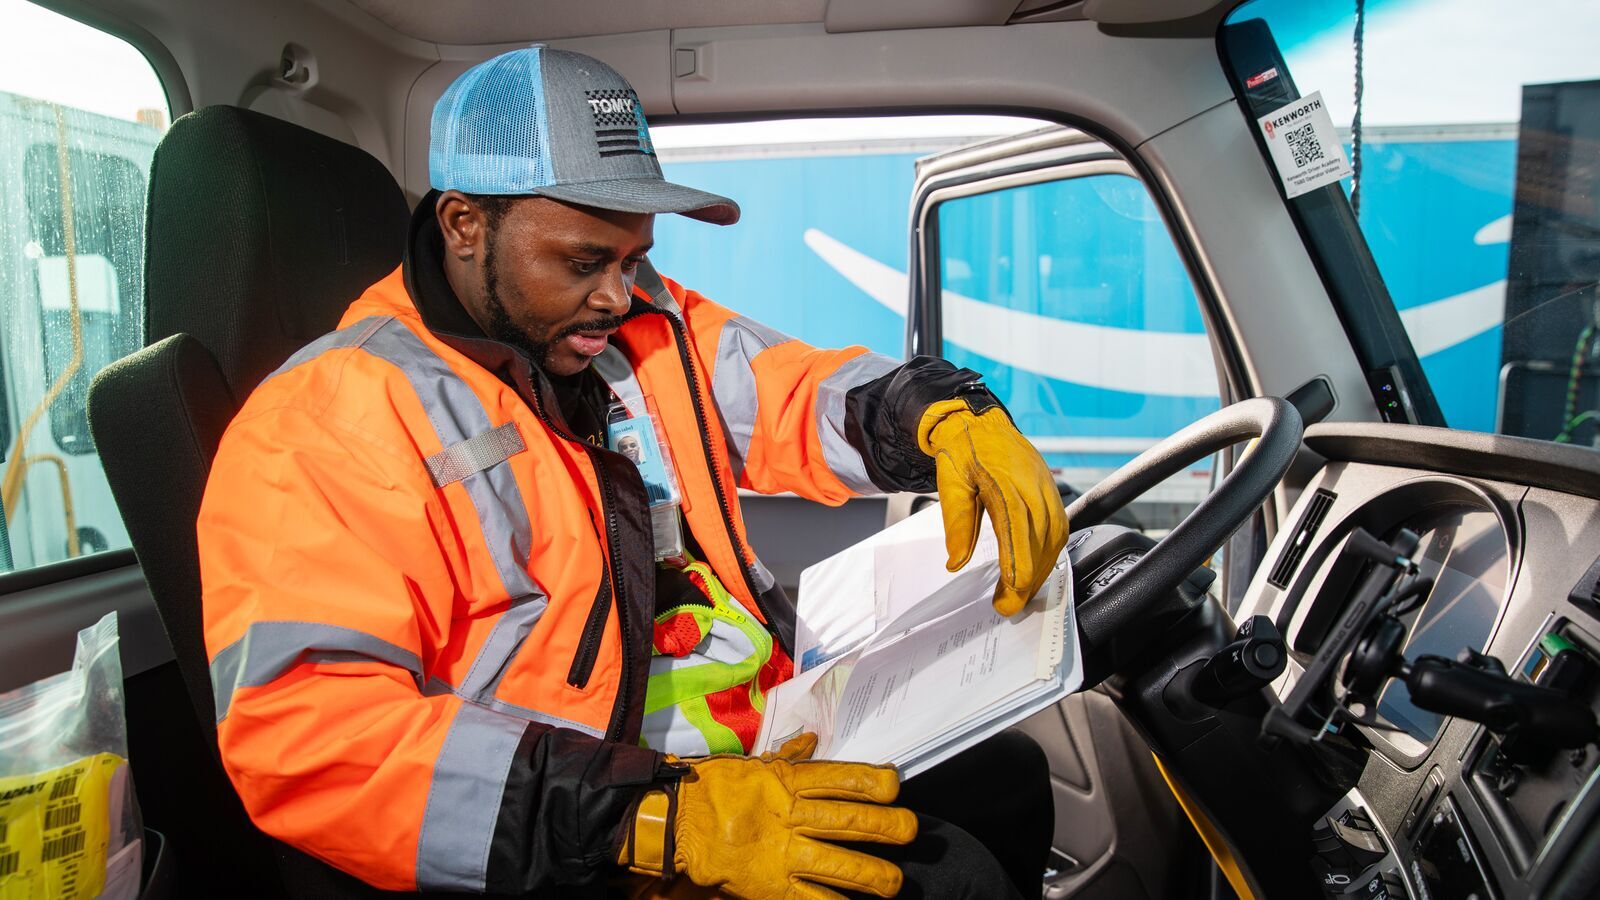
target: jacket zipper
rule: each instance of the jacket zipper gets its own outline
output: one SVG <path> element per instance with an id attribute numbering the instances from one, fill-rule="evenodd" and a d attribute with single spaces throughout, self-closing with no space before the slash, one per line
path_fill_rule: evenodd
<path id="1" fill-rule="evenodd" d="M 610 585 L 609 597 L 603 586 L 591 608 L 577 654 L 569 671 L 568 683 L 579 688 L 586 686 L 598 657 L 604 627 L 614 598 L 618 608 L 623 644 L 621 685 L 626 692 L 633 665 L 627 616 L 620 613 L 626 600 L 615 574 L 620 568 L 618 550 L 619 533 L 611 509 L 615 502 L 614 491 L 596 449 L 555 425 L 535 392 L 535 410 L 545 424 L 562 437 L 579 445 L 589 454 L 601 487 L 602 509 L 608 536 L 608 570 L 605 583 Z M 653 305 L 637 305 L 619 319 L 624 323 L 643 314 L 660 314 L 670 323 L 685 374 L 701 436 L 700 441 L 728 539 L 735 552 L 742 580 L 768 627 L 783 644 L 771 623 L 776 621 L 752 581 L 746 559 L 752 556 L 734 529 L 731 504 L 712 445 L 709 420 L 698 378 L 698 367 L 688 346 L 686 328 L 680 317 Z M 625 714 L 625 702 L 618 701 L 609 731 L 618 733 Z"/>
<path id="2" fill-rule="evenodd" d="M 604 519 L 607 538 L 607 559 L 603 582 L 589 613 L 578 651 L 569 670 L 568 683 L 578 688 L 586 687 L 596 662 L 605 624 L 614 601 L 619 610 L 619 626 L 623 645 L 621 681 L 624 699 L 631 681 L 633 662 L 629 649 L 632 643 L 628 616 L 621 612 L 626 601 L 626 594 L 616 576 L 620 569 L 619 552 L 620 534 L 612 511 L 616 502 L 614 489 L 598 450 L 556 424 L 545 409 L 536 387 L 533 392 L 534 408 L 541 421 L 556 434 L 582 448 L 589 457 L 601 490 L 601 514 Z M 609 732 L 615 734 L 624 715 L 624 701 L 615 706 Z"/>
<path id="3" fill-rule="evenodd" d="M 772 623 L 776 621 L 751 580 L 747 559 L 754 557 L 740 539 L 733 524 L 731 502 L 728 497 L 712 446 L 708 418 L 698 380 L 697 365 L 688 346 L 685 326 L 679 317 L 661 308 L 652 306 L 639 311 L 656 313 L 665 317 L 671 325 L 688 384 L 701 436 L 701 443 L 728 538 L 735 552 L 743 582 L 766 623 L 767 629 L 775 634 L 782 646 L 782 637 Z M 792 652 L 790 647 L 782 647 L 786 653 Z"/>

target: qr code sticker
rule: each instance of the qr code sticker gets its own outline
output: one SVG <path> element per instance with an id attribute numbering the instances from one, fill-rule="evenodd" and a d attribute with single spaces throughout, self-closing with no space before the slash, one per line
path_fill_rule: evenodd
<path id="1" fill-rule="evenodd" d="M 1314 123 L 1309 123 L 1301 127 L 1285 132 L 1285 139 L 1292 156 L 1294 164 L 1297 168 L 1302 168 L 1324 158 L 1324 152 L 1315 132 Z"/>

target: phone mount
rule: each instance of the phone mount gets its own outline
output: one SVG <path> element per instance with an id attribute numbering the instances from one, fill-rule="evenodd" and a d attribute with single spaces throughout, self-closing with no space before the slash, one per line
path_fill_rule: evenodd
<path id="1" fill-rule="evenodd" d="M 1399 679 L 1408 687 L 1411 702 L 1420 709 L 1481 723 L 1492 732 L 1524 742 L 1560 749 L 1582 747 L 1600 738 L 1593 710 L 1557 690 L 1521 681 L 1508 674 L 1499 659 L 1465 648 L 1456 660 L 1428 654 L 1409 661 L 1402 654 L 1409 630 L 1401 618 L 1425 601 L 1434 585 L 1431 578 L 1419 574 L 1411 557 L 1420 542 L 1417 534 L 1403 528 L 1391 542 L 1383 542 L 1359 527 L 1349 538 L 1346 549 L 1374 562 L 1343 615 L 1283 704 L 1270 709 L 1262 724 L 1262 737 L 1268 740 L 1287 738 L 1299 742 L 1318 741 L 1335 721 L 1390 729 L 1376 718 L 1377 699 L 1390 679 Z M 1317 730 L 1306 726 L 1302 718 L 1313 699 L 1331 692 L 1336 673 L 1340 689 Z"/>

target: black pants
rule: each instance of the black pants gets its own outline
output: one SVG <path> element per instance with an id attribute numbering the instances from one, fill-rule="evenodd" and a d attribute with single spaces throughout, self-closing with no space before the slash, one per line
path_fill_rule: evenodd
<path id="1" fill-rule="evenodd" d="M 1036 741 L 1019 731 L 1006 731 L 903 783 L 898 803 L 919 815 L 918 838 L 903 848 L 859 843 L 851 846 L 898 864 L 904 875 L 904 886 L 898 897 L 913 900 L 1020 897 L 1035 900 L 1040 896 L 1053 831 L 1054 813 L 1047 758 Z"/>

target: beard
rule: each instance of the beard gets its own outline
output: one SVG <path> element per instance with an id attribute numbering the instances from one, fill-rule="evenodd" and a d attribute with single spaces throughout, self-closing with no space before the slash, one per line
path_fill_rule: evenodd
<path id="1" fill-rule="evenodd" d="M 603 314 L 592 320 L 574 323 L 558 330 L 546 339 L 537 339 L 526 329 L 513 320 L 503 299 L 497 263 L 497 242 L 495 232 L 491 229 L 486 236 L 483 263 L 485 300 L 488 319 L 487 333 L 490 338 L 509 345 L 521 352 L 537 367 L 545 370 L 554 343 L 575 333 L 621 328 L 621 318 Z"/>
<path id="2" fill-rule="evenodd" d="M 496 235 L 492 229 L 486 234 L 483 265 L 485 298 L 488 316 L 488 337 L 512 346 L 524 354 L 535 366 L 544 367 L 553 341 L 536 341 L 513 321 L 501 295 L 496 251 L 497 245 Z"/>

